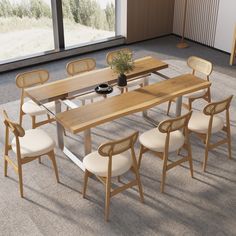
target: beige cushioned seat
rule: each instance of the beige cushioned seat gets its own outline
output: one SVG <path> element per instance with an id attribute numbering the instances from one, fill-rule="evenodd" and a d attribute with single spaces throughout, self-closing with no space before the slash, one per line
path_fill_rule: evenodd
<path id="1" fill-rule="evenodd" d="M 165 147 L 166 133 L 162 133 L 156 128 L 154 128 L 142 134 L 139 138 L 140 143 L 147 148 L 153 151 L 162 152 L 164 152 Z M 177 150 L 184 145 L 184 135 L 178 130 L 170 133 L 169 152 L 172 152 Z"/>
<path id="2" fill-rule="evenodd" d="M 83 162 L 84 165 L 87 170 L 95 175 L 104 177 L 107 176 L 108 166 L 109 157 L 104 157 L 100 155 L 97 151 L 91 153 L 84 157 Z M 131 168 L 132 164 L 132 160 L 133 159 L 128 156 L 127 157 L 123 155 L 119 154 L 120 155 L 114 155 L 112 158 L 112 171 L 111 176 L 113 177 L 121 175 L 128 171 Z"/>
<path id="3" fill-rule="evenodd" d="M 210 116 L 204 114 L 200 112 L 193 112 L 189 122 L 188 124 L 188 128 L 193 131 L 206 134 L 208 132 L 208 128 Z M 219 131 L 223 128 L 224 124 L 223 119 L 219 118 L 221 117 L 214 116 L 213 118 L 212 127 L 212 132 L 210 133 L 215 133 Z"/>
<path id="4" fill-rule="evenodd" d="M 26 102 L 22 105 L 22 109 L 25 114 L 28 114 L 32 116 L 36 116 L 46 114 L 46 112 L 47 112 L 43 106 L 41 106 L 37 105 L 34 101 L 30 100 Z M 43 105 L 48 108 L 50 110 L 54 110 L 55 108 L 55 104 L 54 102 L 50 102 Z"/>
<path id="5" fill-rule="evenodd" d="M 185 98 L 194 98 L 201 97 L 206 94 L 207 90 L 206 89 L 202 89 L 204 90 L 201 90 L 191 93 L 184 95 Z"/>
<path id="6" fill-rule="evenodd" d="M 19 137 L 21 156 L 22 157 L 30 157 L 39 156 L 53 150 L 55 146 L 55 143 L 53 139 L 44 131 L 40 129 L 31 129 L 26 131 L 25 130 L 25 135 L 23 137 Z M 12 141 L 12 149 L 16 154 L 16 140 L 15 137 Z"/>

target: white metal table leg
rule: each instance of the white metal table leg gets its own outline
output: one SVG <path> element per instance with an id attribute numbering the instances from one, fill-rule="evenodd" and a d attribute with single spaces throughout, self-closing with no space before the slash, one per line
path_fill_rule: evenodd
<path id="1" fill-rule="evenodd" d="M 82 170 L 85 171 L 85 168 L 82 161 L 64 145 L 64 130 L 62 126 L 58 121 L 57 124 L 57 131 L 58 145 L 59 147 L 68 158 Z M 88 130 L 84 131 L 84 140 L 85 144 L 84 145 L 85 151 L 85 155 L 89 154 L 91 151 L 91 133 L 89 128 Z M 69 100 L 64 100 L 66 101 L 57 101 L 55 102 L 56 108 L 56 113 L 60 113 L 61 111 L 61 102 L 65 103 L 67 106 L 73 109 L 78 107 L 77 105 Z"/>
<path id="2" fill-rule="evenodd" d="M 88 129 L 84 131 L 84 150 L 86 156 L 88 154 L 91 153 L 92 149 L 91 138 L 91 131 L 92 130 Z M 64 100 L 63 103 L 67 105 L 69 108 L 73 109 L 78 108 L 78 105 L 69 100 Z M 85 105 L 84 103 L 83 105 Z"/>

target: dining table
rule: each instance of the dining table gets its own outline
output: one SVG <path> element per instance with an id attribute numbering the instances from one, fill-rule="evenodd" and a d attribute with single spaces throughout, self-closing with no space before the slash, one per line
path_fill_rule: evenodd
<path id="1" fill-rule="evenodd" d="M 66 146 L 64 142 L 64 129 L 74 134 L 84 132 L 84 143 L 85 155 L 92 151 L 91 129 L 97 126 L 134 113 L 141 112 L 146 120 L 156 125 L 154 121 L 148 116 L 147 111 L 149 109 L 171 100 L 176 99 L 176 109 L 175 116 L 181 115 L 182 100 L 182 96 L 189 93 L 208 88 L 211 84 L 210 82 L 191 74 L 186 74 L 149 84 L 147 78 L 144 86 L 131 91 L 110 96 L 105 99 L 90 103 L 83 106 L 79 106 L 70 99 L 71 97 L 89 93 L 98 85 L 102 83 L 106 83 L 112 86 L 117 86 L 117 74 L 109 67 L 97 69 L 74 76 L 26 89 L 25 92 L 27 96 L 39 105 L 44 106 L 45 103 L 55 101 L 55 110 L 48 110 L 49 114 L 54 115 L 57 125 L 56 127 L 57 131 L 58 146 L 65 154 L 69 158 L 78 166 L 85 171 L 82 161 L 78 156 L 70 151 Z M 147 56 L 134 61 L 134 69 L 130 72 L 126 74 L 128 81 L 144 76 L 146 77 L 152 73 L 162 75 L 161 70 L 168 68 L 168 64 L 158 59 L 151 56 Z M 62 104 L 64 103 L 71 109 L 62 111 Z"/>

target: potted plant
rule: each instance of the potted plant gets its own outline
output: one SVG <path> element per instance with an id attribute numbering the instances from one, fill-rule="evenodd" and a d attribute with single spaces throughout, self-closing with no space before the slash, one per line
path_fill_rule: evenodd
<path id="1" fill-rule="evenodd" d="M 114 56 L 110 64 L 111 68 L 117 73 L 119 74 L 118 81 L 118 86 L 125 86 L 127 85 L 127 81 L 125 73 L 129 73 L 128 72 L 133 70 L 134 66 L 133 58 L 131 53 L 123 51 L 120 51 Z"/>

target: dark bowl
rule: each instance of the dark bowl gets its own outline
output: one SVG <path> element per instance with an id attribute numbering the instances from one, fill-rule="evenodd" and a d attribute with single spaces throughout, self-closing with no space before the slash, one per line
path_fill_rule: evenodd
<path id="1" fill-rule="evenodd" d="M 104 83 L 103 84 L 99 84 L 98 87 L 99 90 L 102 91 L 107 91 L 109 89 L 109 85 Z"/>

